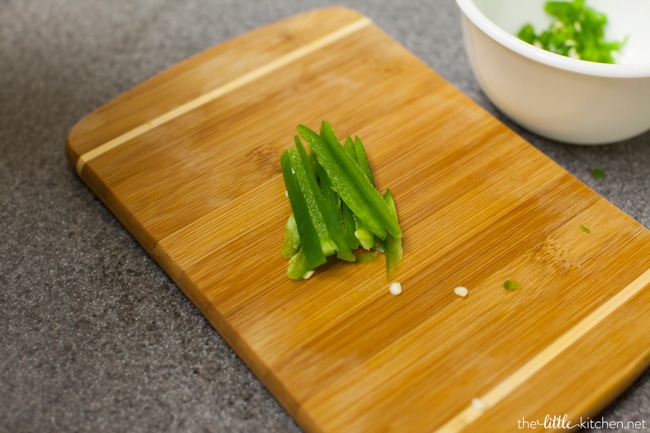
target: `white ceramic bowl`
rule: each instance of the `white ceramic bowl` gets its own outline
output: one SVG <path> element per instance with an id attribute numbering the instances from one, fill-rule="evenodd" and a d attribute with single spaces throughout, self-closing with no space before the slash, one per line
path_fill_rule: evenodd
<path id="1" fill-rule="evenodd" d="M 554 54 L 519 40 L 515 35 L 524 24 L 531 22 L 538 33 L 552 21 L 544 11 L 545 0 L 456 0 L 462 12 L 462 23 L 465 48 L 474 74 L 483 91 L 497 108 L 523 127 L 540 135 L 559 141 L 580 144 L 600 144 L 616 142 L 638 135 L 650 129 L 650 0 L 587 0 L 586 5 L 608 15 L 607 40 L 622 40 L 629 36 L 616 64 L 605 64 L 585 61 Z"/>

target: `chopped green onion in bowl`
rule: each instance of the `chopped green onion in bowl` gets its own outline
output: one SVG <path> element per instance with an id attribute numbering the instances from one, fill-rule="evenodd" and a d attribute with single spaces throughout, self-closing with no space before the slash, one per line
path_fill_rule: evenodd
<path id="1" fill-rule="evenodd" d="M 607 15 L 585 5 L 585 0 L 574 0 L 570 1 L 546 1 L 544 11 L 554 18 L 550 25 L 538 35 L 531 23 L 525 24 L 516 35 L 522 40 L 550 52 L 582 60 L 603 63 L 615 63 L 615 56 L 625 44 L 627 38 L 622 41 L 605 41 L 605 30 L 608 20 Z"/>

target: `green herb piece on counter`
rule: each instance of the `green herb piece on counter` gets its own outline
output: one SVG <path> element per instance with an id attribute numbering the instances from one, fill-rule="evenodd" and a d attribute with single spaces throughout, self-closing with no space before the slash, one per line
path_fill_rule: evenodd
<path id="1" fill-rule="evenodd" d="M 606 177 L 606 173 L 601 169 L 597 168 L 593 168 L 591 172 L 592 176 L 597 179 L 603 179 Z"/>
<path id="2" fill-rule="evenodd" d="M 516 35 L 522 40 L 551 52 L 562 55 L 583 60 L 604 63 L 615 63 L 614 53 L 621 50 L 627 39 L 620 41 L 605 41 L 605 29 L 608 21 L 606 15 L 585 5 L 585 0 L 575 0 L 571 1 L 546 1 L 544 9 L 554 19 L 548 27 L 538 35 L 531 24 L 525 24 Z"/>
<path id="3" fill-rule="evenodd" d="M 322 122 L 320 134 L 302 125 L 297 128 L 300 135 L 294 138 L 294 146 L 285 150 L 281 158 L 281 168 L 292 212 L 286 224 L 282 249 L 283 257 L 290 259 L 287 274 L 292 279 L 310 278 L 314 269 L 326 262 L 328 257 L 335 255 L 341 260 L 363 262 L 374 259 L 380 251 L 386 254 L 387 277 L 391 278 L 395 276 L 402 257 L 402 231 L 398 220 L 393 196 L 388 189 L 383 197 L 375 186 L 365 148 L 360 139 L 348 137 L 342 146 L 328 122 Z M 353 254 L 361 246 L 368 252 L 361 254 Z M 304 145 L 300 137 L 305 140 L 309 148 Z"/>
<path id="4" fill-rule="evenodd" d="M 515 290 L 521 288 L 521 284 L 519 282 L 512 280 L 506 280 L 503 285 L 503 287 L 507 290 Z"/>
<path id="5" fill-rule="evenodd" d="M 583 225 L 580 225 L 580 230 L 586 233 L 591 233 L 590 229 Z"/>

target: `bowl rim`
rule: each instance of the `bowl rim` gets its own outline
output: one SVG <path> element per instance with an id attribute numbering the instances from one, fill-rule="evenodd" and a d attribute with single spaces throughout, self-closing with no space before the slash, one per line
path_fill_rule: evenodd
<path id="1" fill-rule="evenodd" d="M 509 49 L 536 62 L 560 69 L 581 74 L 603 77 L 626 78 L 650 78 L 650 63 L 644 64 L 610 64 L 587 61 L 572 58 L 550 52 L 530 44 L 505 31 L 493 22 L 474 4 L 473 0 L 456 0 L 457 4 L 463 13 L 473 24 L 490 38 Z"/>

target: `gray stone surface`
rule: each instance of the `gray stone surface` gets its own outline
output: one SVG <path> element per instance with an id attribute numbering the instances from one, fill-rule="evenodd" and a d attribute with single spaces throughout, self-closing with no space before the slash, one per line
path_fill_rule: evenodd
<path id="1" fill-rule="evenodd" d="M 189 56 L 239 34 L 302 11 L 339 2 L 310 0 L 238 2 L 233 0 L 139 1 L 0 0 L 0 432 L 299 432 L 299 428 L 164 273 L 75 175 L 65 160 L 63 150 L 68 131 L 84 115 L 143 80 Z M 461 44 L 458 10 L 453 0 L 404 1 L 350 0 L 344 4 L 361 11 L 466 94 L 514 128 L 537 147 L 646 227 L 650 227 L 650 133 L 612 146 L 580 147 L 548 141 L 523 131 L 496 112 L 479 89 L 470 72 Z M 646 371 L 624 394 L 601 414 L 606 420 L 643 420 L 650 432 L 650 374 Z M 606 170 L 607 178 L 598 181 L 589 174 L 594 166 Z"/>

